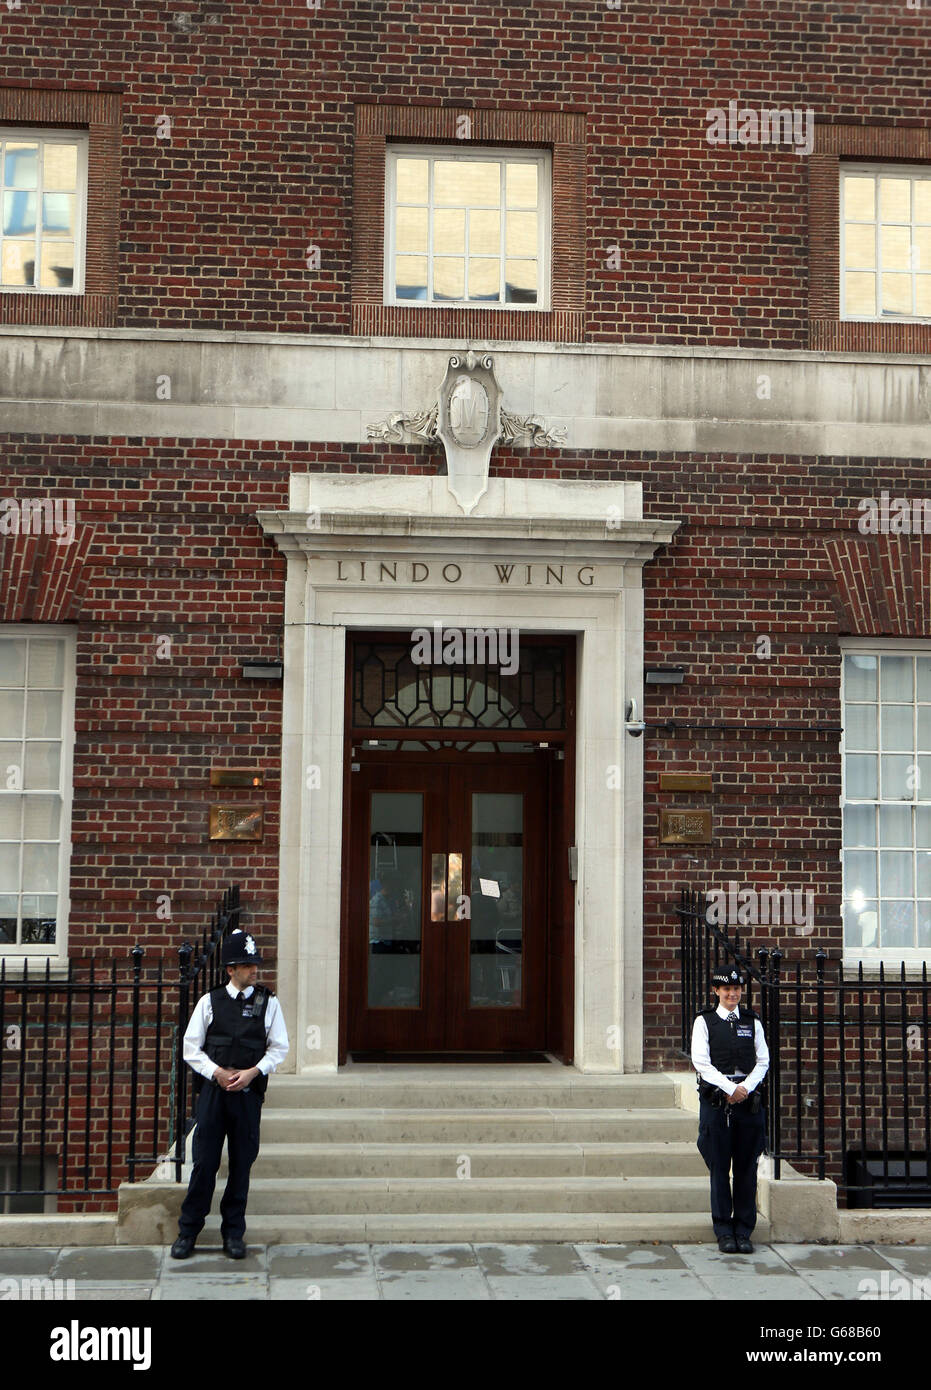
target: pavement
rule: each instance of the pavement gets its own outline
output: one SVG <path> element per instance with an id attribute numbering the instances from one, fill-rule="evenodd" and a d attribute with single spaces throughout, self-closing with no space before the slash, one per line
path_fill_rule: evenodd
<path id="1" fill-rule="evenodd" d="M 206 1232 L 194 1254 L 185 1261 L 171 1260 L 167 1247 L 131 1246 L 44 1248 L 0 1248 L 0 1298 L 104 1301 L 305 1300 L 585 1300 L 785 1300 L 802 1301 L 931 1298 L 931 1245 L 759 1245 L 751 1256 L 722 1255 L 715 1244 L 336 1244 L 249 1246 L 246 1258 L 234 1263 Z"/>

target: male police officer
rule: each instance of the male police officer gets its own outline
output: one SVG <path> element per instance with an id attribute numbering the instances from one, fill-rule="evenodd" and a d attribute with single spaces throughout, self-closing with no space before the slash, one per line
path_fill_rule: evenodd
<path id="1" fill-rule="evenodd" d="M 757 1162 L 765 1143 L 765 1122 L 758 1088 L 769 1067 L 769 1055 L 759 1018 L 750 1010 L 739 1006 L 744 978 L 734 967 L 713 972 L 711 980 L 719 1004 L 705 1009 L 695 1019 L 690 1057 L 699 1077 L 700 1113 L 698 1148 L 709 1169 L 713 1227 L 722 1253 L 753 1253 L 750 1237 L 756 1222 Z M 733 1164 L 733 1208 L 728 1174 Z"/>
<path id="2" fill-rule="evenodd" d="M 179 1221 L 179 1234 L 170 1251 L 172 1258 L 181 1259 L 190 1256 L 211 1204 L 225 1137 L 228 1141 L 228 1181 L 220 1206 L 223 1249 L 234 1260 L 245 1257 L 245 1214 L 251 1166 L 258 1152 L 260 1112 L 269 1073 L 277 1068 L 288 1053 L 288 1038 L 279 1002 L 267 989 L 255 987 L 257 968 L 262 959 L 253 936 L 236 930 L 223 942 L 221 960 L 229 975 L 228 984 L 203 995 L 194 1010 L 183 1040 L 184 1060 L 207 1079 L 198 1102 L 193 1150 L 193 1169 Z"/>

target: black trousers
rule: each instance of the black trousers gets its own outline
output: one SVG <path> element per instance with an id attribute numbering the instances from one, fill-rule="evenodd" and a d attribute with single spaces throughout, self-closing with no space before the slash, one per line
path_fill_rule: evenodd
<path id="1" fill-rule="evenodd" d="M 262 1097 L 256 1090 L 227 1092 L 214 1082 L 206 1081 L 202 1089 L 196 1113 L 197 1125 L 193 1142 L 193 1170 L 179 1220 L 179 1236 L 196 1236 L 202 1228 L 211 1205 L 225 1138 L 228 1145 L 228 1180 L 220 1205 L 222 1238 L 243 1238 L 251 1167 L 259 1151 L 259 1134 Z"/>
<path id="2" fill-rule="evenodd" d="M 698 1147 L 710 1171 L 711 1209 L 715 1237 L 749 1238 L 756 1224 L 757 1161 L 765 1145 L 765 1113 L 762 1107 L 755 1115 L 751 1114 L 747 1102 L 716 1107 L 701 1099 Z M 733 1201 L 730 1180 L 730 1169 L 733 1168 Z"/>

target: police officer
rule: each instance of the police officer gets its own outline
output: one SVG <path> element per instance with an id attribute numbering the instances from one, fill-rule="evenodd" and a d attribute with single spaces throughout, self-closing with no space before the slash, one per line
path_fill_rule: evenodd
<path id="1" fill-rule="evenodd" d="M 269 1073 L 278 1067 L 288 1053 L 288 1038 L 279 1002 L 265 987 L 255 987 L 258 965 L 263 961 L 253 936 L 236 930 L 223 942 L 221 960 L 228 972 L 228 983 L 200 997 L 183 1038 L 184 1061 L 207 1079 L 198 1101 L 193 1149 L 193 1166 L 188 1191 L 180 1213 L 178 1237 L 170 1249 L 173 1259 L 189 1257 L 210 1208 L 225 1138 L 228 1145 L 228 1180 L 220 1206 L 223 1249 L 233 1259 L 245 1258 L 245 1215 L 251 1166 L 258 1153 L 260 1114 Z"/>
<path id="2" fill-rule="evenodd" d="M 765 1119 L 759 1087 L 769 1067 L 769 1054 L 760 1021 L 752 1011 L 739 1005 L 745 979 L 735 967 L 715 971 L 710 979 L 719 1003 L 698 1013 L 693 1026 L 691 1060 L 697 1072 L 700 1101 L 698 1148 L 710 1171 L 712 1223 L 721 1253 L 752 1253 L 751 1235 L 756 1223 L 757 1162 L 765 1144 Z M 729 1177 L 733 1165 L 733 1205 Z"/>

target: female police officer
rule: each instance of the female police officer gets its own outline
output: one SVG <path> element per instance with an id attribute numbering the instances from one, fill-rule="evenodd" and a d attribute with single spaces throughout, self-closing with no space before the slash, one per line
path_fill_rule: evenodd
<path id="1" fill-rule="evenodd" d="M 715 971 L 710 979 L 719 1003 L 698 1013 L 693 1027 L 691 1059 L 699 1077 L 700 1113 L 698 1148 L 710 1171 L 712 1222 L 722 1253 L 752 1253 L 751 1235 L 756 1223 L 757 1162 L 765 1143 L 764 1115 L 758 1088 L 768 1069 L 770 1059 L 761 1024 L 753 1011 L 739 1006 L 744 978 L 734 967 Z M 733 1205 L 728 1175 L 733 1164 Z"/>

